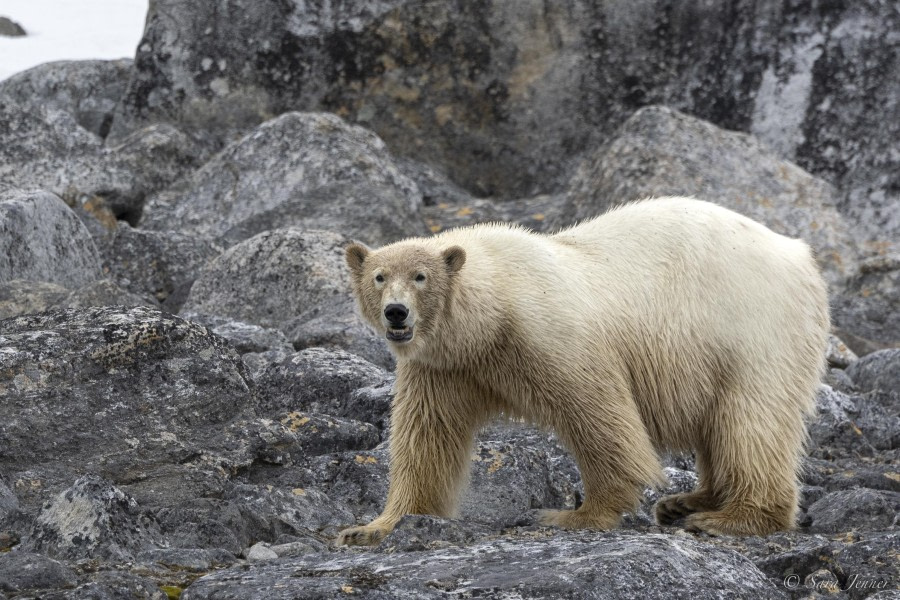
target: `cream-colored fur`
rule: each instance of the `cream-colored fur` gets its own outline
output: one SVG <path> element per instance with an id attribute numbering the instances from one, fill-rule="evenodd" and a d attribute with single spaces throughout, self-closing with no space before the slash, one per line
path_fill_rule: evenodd
<path id="1" fill-rule="evenodd" d="M 396 393 L 392 412 L 390 489 L 384 513 L 370 524 L 342 531 L 339 543 L 376 543 L 407 513 L 451 515 L 466 474 L 475 431 L 499 412 L 552 428 L 575 455 L 586 487 L 585 502 L 575 511 L 546 511 L 542 521 L 564 527 L 606 529 L 617 525 L 623 512 L 635 509 L 644 486 L 662 481 L 658 451 L 694 451 L 701 481 L 696 492 L 662 498 L 656 517 L 665 524 L 685 515 L 687 527 L 715 534 L 765 534 L 793 526 L 797 501 L 797 475 L 806 434 L 804 418 L 813 411 L 829 326 L 826 287 L 807 245 L 714 204 L 683 198 L 661 198 L 626 205 L 554 235 L 540 235 L 509 225 L 483 225 L 448 231 L 431 238 L 409 239 L 372 251 L 355 244 L 347 250 L 356 296 L 364 316 L 379 333 L 386 334 L 385 305 L 400 296 L 411 305 L 412 340 L 390 344 L 398 359 Z"/>

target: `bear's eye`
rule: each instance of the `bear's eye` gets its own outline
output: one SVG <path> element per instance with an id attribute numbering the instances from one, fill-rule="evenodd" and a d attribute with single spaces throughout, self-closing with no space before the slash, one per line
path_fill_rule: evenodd
<path id="1" fill-rule="evenodd" d="M 384 282 L 384 278 L 383 275 L 379 274 L 375 276 L 375 281 L 378 283 L 382 283 Z"/>
<path id="2" fill-rule="evenodd" d="M 424 274 L 420 273 L 416 275 L 415 281 L 420 282 L 424 282 L 426 278 L 426 277 Z"/>

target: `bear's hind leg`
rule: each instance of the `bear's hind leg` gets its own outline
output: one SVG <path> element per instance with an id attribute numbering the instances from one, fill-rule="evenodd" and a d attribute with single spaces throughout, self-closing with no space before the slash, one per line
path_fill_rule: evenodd
<path id="1" fill-rule="evenodd" d="M 575 510 L 547 510 L 541 512 L 539 519 L 542 524 L 574 529 L 611 529 L 618 525 L 624 512 L 634 511 L 646 486 L 660 484 L 663 479 L 661 467 L 646 430 L 631 402 L 604 402 L 578 407 L 578 415 L 558 421 L 554 427 L 562 440 L 574 454 L 584 483 L 586 495 L 583 504 Z"/>
<path id="2" fill-rule="evenodd" d="M 685 520 L 685 529 L 717 535 L 763 535 L 794 528 L 799 493 L 797 478 L 806 432 L 800 400 L 769 398 L 765 403 L 747 393 L 742 397 L 733 396 L 721 403 L 713 427 L 709 427 L 713 489 L 721 499 L 721 505 L 715 510 L 690 514 Z"/>
<path id="3" fill-rule="evenodd" d="M 716 510 L 720 505 L 720 500 L 714 491 L 709 453 L 704 444 L 699 444 L 695 452 L 699 483 L 696 489 L 691 492 L 668 495 L 659 499 L 655 506 L 655 514 L 657 523 L 661 525 L 670 525 L 674 522 L 693 513 Z"/>

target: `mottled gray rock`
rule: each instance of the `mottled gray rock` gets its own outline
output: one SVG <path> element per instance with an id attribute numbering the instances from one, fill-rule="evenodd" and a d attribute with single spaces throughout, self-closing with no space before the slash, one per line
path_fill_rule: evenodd
<path id="1" fill-rule="evenodd" d="M 833 315 L 833 322 L 839 332 L 860 356 L 888 346 L 900 347 L 900 248 L 891 254 L 866 259 L 851 276 L 846 283 L 844 292 L 834 300 Z"/>
<path id="2" fill-rule="evenodd" d="M 72 560 L 94 558 L 115 562 L 130 561 L 139 551 L 162 544 L 163 540 L 157 523 L 143 512 L 134 498 L 98 476 L 88 475 L 78 479 L 71 488 L 62 492 L 42 508 L 27 539 L 23 544 L 25 549 L 48 555 L 55 558 Z"/>
<path id="3" fill-rule="evenodd" d="M 368 450 L 374 448 L 382 441 L 380 430 L 370 423 L 296 411 L 292 411 L 281 417 L 280 422 L 297 435 L 296 447 L 304 457 L 351 450 Z"/>
<path id="4" fill-rule="evenodd" d="M 90 576 L 91 581 L 59 595 L 42 595 L 41 600 L 169 600 L 167 594 L 154 582 L 143 577 L 124 572 L 102 571 Z"/>
<path id="5" fill-rule="evenodd" d="M 180 495 L 215 493 L 228 472 L 222 469 L 254 460 L 243 440 L 233 440 L 222 434 L 225 425 L 243 414 L 252 413 L 253 394 L 238 356 L 225 342 L 202 327 L 149 307 L 57 311 L 5 320 L 0 327 L 0 458 L 0 468 L 10 474 L 31 469 L 39 471 L 33 476 L 44 489 L 71 483 L 74 474 L 93 470 L 127 491 L 145 506 L 159 492 L 172 501 Z"/>
<path id="6" fill-rule="evenodd" d="M 893 391 L 900 392 L 900 349 L 888 349 L 869 354 L 861 358 L 847 369 L 847 374 L 859 388 L 862 391 L 868 391 L 881 390 L 887 392 Z"/>
<path id="7" fill-rule="evenodd" d="M 1 473 L 0 476 L 0 527 L 12 520 L 16 516 L 19 509 L 19 505 L 17 497 L 10 489 Z"/>
<path id="8" fill-rule="evenodd" d="M 830 533 L 838 533 L 852 531 L 880 531 L 897 528 L 900 511 L 900 493 L 881 490 L 873 490 L 864 488 L 829 493 L 809 507 L 807 512 L 810 520 L 809 530 L 813 532 Z"/>
<path id="9" fill-rule="evenodd" d="M 274 351 L 293 352 L 293 347 L 281 331 L 212 315 L 208 315 L 190 312 L 183 312 L 180 316 L 185 319 L 202 325 L 208 328 L 217 335 L 226 339 L 235 349 L 240 354 Z"/>
<path id="10" fill-rule="evenodd" d="M 343 256 L 343 247 L 349 241 L 344 236 L 328 232 L 287 228 L 262 233 L 230 248 L 203 268 L 193 285 L 182 311 L 220 316 L 268 327 L 280 328 L 284 322 L 317 306 L 344 301 L 350 294 L 349 278 Z"/>
<path id="11" fill-rule="evenodd" d="M 414 183 L 403 175 L 392 161 L 382 141 L 369 131 L 346 123 L 337 116 L 317 113 L 287 113 L 262 125 L 215 156 L 194 174 L 152 198 L 145 208 L 142 225 L 148 228 L 178 230 L 231 245 L 266 230 L 290 226 L 338 231 L 375 245 L 426 232 L 420 216 L 421 195 Z"/>
<path id="12" fill-rule="evenodd" d="M 272 361 L 252 375 L 256 385 L 259 402 L 258 415 L 279 418 L 288 412 L 297 411 L 313 412 L 377 424 L 382 423 L 389 411 L 390 398 L 373 394 L 368 397 L 354 396 L 354 392 L 375 386 L 389 385 L 392 379 L 386 371 L 358 357 L 343 351 L 313 348 L 286 355 L 275 353 Z"/>
<path id="13" fill-rule="evenodd" d="M 811 486 L 820 487 L 827 492 L 851 490 L 858 488 L 865 488 L 889 491 L 900 492 L 900 473 L 894 464 L 889 461 L 879 461 L 879 457 L 872 458 L 862 457 L 835 458 L 830 460 L 824 460 L 811 457 L 806 459 L 803 476 L 803 480 Z M 816 500 L 821 498 L 822 493 Z"/>
<path id="14" fill-rule="evenodd" d="M 73 116 L 78 125 L 98 136 L 105 137 L 112 123 L 114 109 L 124 93 L 133 64 L 131 59 L 99 60 L 65 61 L 45 63 L 18 73 L 0 82 L 0 94 L 5 94 L 24 107 L 34 108 L 41 107 L 67 112 Z"/>
<path id="15" fill-rule="evenodd" d="M 532 198 L 500 201 L 488 199 L 479 199 L 471 198 L 457 202 L 441 201 L 423 208 L 423 214 L 431 231 L 436 232 L 451 228 L 473 225 L 479 223 L 506 222 L 515 223 L 534 231 L 547 232 L 558 229 L 563 223 L 554 217 L 565 202 L 565 194 L 539 195 Z"/>
<path id="16" fill-rule="evenodd" d="M 892 3 L 879 0 L 837 4 L 762 2 L 711 3 L 698 0 L 675 3 L 647 0 L 619 4 L 577 0 L 551 6 L 533 0 L 511 3 L 496 0 L 463 6 L 403 0 L 334 4 L 245 2 L 223 11 L 213 2 L 188 5 L 171 0 L 151 6 L 132 81 L 114 126 L 124 131 L 146 121 L 165 120 L 186 124 L 199 135 L 222 138 L 286 110 L 330 110 L 373 128 L 398 153 L 440 166 L 451 178 L 481 196 L 524 197 L 561 190 L 580 154 L 605 139 L 633 110 L 649 104 L 667 104 L 723 127 L 752 132 L 787 158 L 845 188 L 847 208 L 856 207 L 865 221 L 897 231 L 898 160 L 894 145 L 900 133 L 900 63 L 894 50 L 900 18 Z"/>
<path id="17" fill-rule="evenodd" d="M 335 298 L 333 302 L 322 303 L 285 322 L 281 326 L 294 348 L 301 350 L 306 348 L 317 347 L 346 350 L 386 369 L 393 370 L 395 366 L 395 359 L 387 347 L 387 343 L 383 336 L 376 334 L 362 319 L 350 294 L 342 298 Z"/>
<path id="18" fill-rule="evenodd" d="M 100 259 L 90 234 L 81 222 L 59 198 L 46 192 L 3 191 L 0 185 L 0 282 L 21 279 L 54 283 L 68 287 L 76 287 L 100 278 Z M 0 178 L 2 178 L 3 162 L 0 158 Z"/>
<path id="19" fill-rule="evenodd" d="M 42 555 L 28 552 L 17 551 L 6 553 L 0 553 L 0 592 L 4 592 L 16 594 L 32 591 L 56 589 L 66 587 L 74 587 L 78 581 L 74 572 L 65 565 L 57 561 Z"/>
<path id="20" fill-rule="evenodd" d="M 617 131 L 612 141 L 580 165 L 570 184 L 569 204 L 562 209 L 561 219 L 566 223 L 595 216 L 619 204 L 654 196 L 691 196 L 715 202 L 764 223 L 778 233 L 805 239 L 814 248 L 830 282 L 835 284 L 851 271 L 857 252 L 857 243 L 843 217 L 836 209 L 837 199 L 833 187 L 792 164 L 782 160 L 749 135 L 721 130 L 713 125 L 666 107 L 653 106 L 639 110 Z"/>
<path id="21" fill-rule="evenodd" d="M 143 306 L 154 307 L 159 305 L 155 299 L 136 294 L 123 289 L 110 279 L 100 279 L 84 285 L 73 291 L 55 305 L 59 308 L 85 308 L 99 306 Z"/>
<path id="22" fill-rule="evenodd" d="M 118 218 L 127 220 L 132 224 L 136 224 L 140 218 L 146 201 L 151 195 L 164 189 L 174 182 L 187 175 L 200 165 L 202 150 L 190 137 L 172 125 L 156 124 L 133 132 L 128 136 L 105 148 L 101 157 L 108 171 L 123 173 L 122 181 L 115 189 L 108 191 L 101 188 L 92 193 L 104 198 L 106 205 Z"/>
<path id="23" fill-rule="evenodd" d="M 4 319 L 25 314 L 41 312 L 55 306 L 69 295 L 70 291 L 65 287 L 52 283 L 14 279 L 0 283 L 0 319 Z"/>
<path id="24" fill-rule="evenodd" d="M 810 455 L 819 458 L 829 458 L 855 456 L 872 456 L 878 451 L 891 450 L 900 447 L 900 394 L 876 391 L 863 394 L 846 395 L 823 384 L 817 397 L 818 416 L 809 426 L 811 441 Z"/>
<path id="25" fill-rule="evenodd" d="M 344 593 L 366 598 L 435 598 L 450 595 L 531 598 L 563 597 L 580 598 L 709 598 L 732 597 L 776 598 L 785 597 L 753 564 L 739 554 L 685 537 L 631 534 L 624 532 L 592 533 L 559 533 L 550 537 L 507 537 L 466 546 L 414 552 L 385 553 L 348 551 L 323 559 L 317 556 L 303 557 L 256 566 L 252 571 L 229 569 L 203 577 L 183 592 L 182 600 L 214 598 L 218 600 L 285 600 L 300 597 L 332 597 Z"/>
<path id="26" fill-rule="evenodd" d="M 830 367 L 834 367 L 844 369 L 857 360 L 858 356 L 841 340 L 835 335 L 829 334 L 828 339 L 828 345 L 826 351 L 826 359 Z"/>
<path id="27" fill-rule="evenodd" d="M 124 223 L 120 223 L 108 243 L 101 247 L 105 266 L 111 277 L 124 287 L 135 293 L 152 297 L 160 302 L 164 302 L 170 311 L 177 311 L 180 307 L 171 305 L 170 297 L 178 290 L 194 281 L 204 265 L 221 253 L 222 249 L 217 244 L 199 239 L 193 236 L 170 231 L 152 231 L 135 229 Z"/>
<path id="28" fill-rule="evenodd" d="M 0 36 L 13 37 L 18 37 L 25 36 L 26 32 L 21 25 L 5 16 L 0 16 Z"/>
<path id="29" fill-rule="evenodd" d="M 157 549 L 146 550 L 137 555 L 137 560 L 142 563 L 150 563 L 170 569 L 204 573 L 213 569 L 231 565 L 238 561 L 235 555 L 225 550 L 194 548 L 190 549 L 180 548 L 161 548 Z"/>
<path id="30" fill-rule="evenodd" d="M 279 558 L 279 555 L 271 549 L 270 544 L 259 542 L 250 547 L 246 553 L 245 559 L 251 562 L 260 562 L 273 560 Z"/>
<path id="31" fill-rule="evenodd" d="M 28 107 L 19 104 L 8 96 L 0 94 L 0 192 L 11 189 L 41 189 L 57 194 L 68 202 L 81 203 L 97 197 L 115 216 L 137 222 L 146 196 L 171 182 L 175 178 L 192 167 L 196 159 L 194 146 L 186 136 L 171 125 L 155 126 L 136 131 L 113 146 L 105 148 L 102 139 L 82 128 L 69 113 L 40 106 Z"/>

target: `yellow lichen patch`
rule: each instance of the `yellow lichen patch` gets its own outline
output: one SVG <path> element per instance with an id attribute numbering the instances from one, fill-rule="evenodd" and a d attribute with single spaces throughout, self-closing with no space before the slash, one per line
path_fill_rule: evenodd
<path id="1" fill-rule="evenodd" d="M 462 207 L 456 212 L 456 216 L 461 217 L 470 216 L 473 212 L 473 210 L 469 207 Z"/>
<path id="2" fill-rule="evenodd" d="M 894 481 L 900 482 L 900 473 L 897 473 L 892 472 L 888 473 L 883 474 L 885 477 Z"/>
<path id="3" fill-rule="evenodd" d="M 534 220 L 538 221 L 542 221 L 546 218 L 544 214 L 542 213 L 535 213 L 530 217 Z"/>
<path id="4" fill-rule="evenodd" d="M 309 422 L 310 418 L 298 412 L 291 412 L 279 421 L 293 432 L 294 432 L 302 426 Z"/>
<path id="5" fill-rule="evenodd" d="M 453 115 L 453 107 L 450 105 L 438 105 L 434 110 L 435 119 L 439 126 L 443 126 L 452 119 Z"/>
<path id="6" fill-rule="evenodd" d="M 857 435 L 863 435 L 863 433 L 861 429 L 855 425 L 856 424 L 851 423 L 853 430 Z"/>
<path id="7" fill-rule="evenodd" d="M 377 460 L 374 456 L 369 456 L 355 455 L 355 462 L 362 464 L 377 464 Z"/>
<path id="8" fill-rule="evenodd" d="M 355 589 L 351 586 L 346 584 L 341 586 L 341 591 L 347 594 L 353 594 Z"/>
<path id="9" fill-rule="evenodd" d="M 181 587 L 164 585 L 159 587 L 166 595 L 169 600 L 178 600 L 180 597 L 183 591 Z"/>
<path id="10" fill-rule="evenodd" d="M 305 489 L 301 488 L 293 488 L 292 490 L 292 494 L 296 496 L 304 496 L 307 494 L 306 493 Z"/>
<path id="11" fill-rule="evenodd" d="M 437 224 L 433 224 L 429 226 L 430 231 L 433 233 L 437 233 L 441 231 L 442 230 L 442 226 Z"/>

